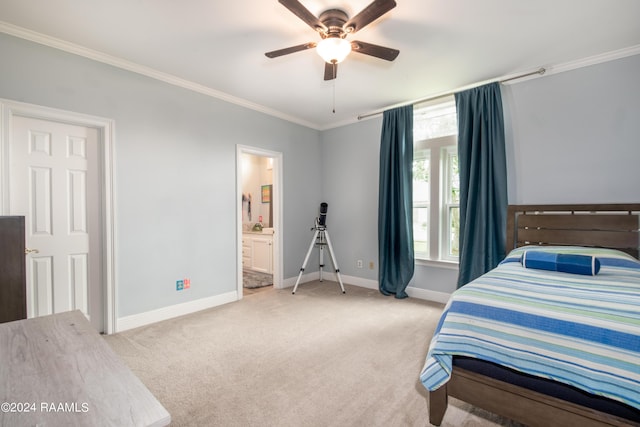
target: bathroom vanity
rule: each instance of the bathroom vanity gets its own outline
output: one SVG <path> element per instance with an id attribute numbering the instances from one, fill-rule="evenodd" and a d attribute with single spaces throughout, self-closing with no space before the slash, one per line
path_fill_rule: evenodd
<path id="1" fill-rule="evenodd" d="M 269 274 L 273 274 L 273 229 L 265 228 L 260 232 L 254 231 L 244 231 L 242 239 L 243 268 Z"/>

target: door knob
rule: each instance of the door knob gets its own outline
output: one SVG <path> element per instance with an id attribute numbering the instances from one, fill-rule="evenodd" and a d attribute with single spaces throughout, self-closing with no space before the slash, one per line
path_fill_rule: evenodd
<path id="1" fill-rule="evenodd" d="M 33 249 L 25 248 L 25 255 L 27 255 L 33 253 L 39 253 L 39 250 L 37 249 Z"/>

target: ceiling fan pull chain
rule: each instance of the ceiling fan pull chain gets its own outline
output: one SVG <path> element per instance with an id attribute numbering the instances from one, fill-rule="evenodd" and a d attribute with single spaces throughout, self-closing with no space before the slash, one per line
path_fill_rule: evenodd
<path id="1" fill-rule="evenodd" d="M 333 107 L 332 111 L 334 115 L 335 113 L 335 79 L 332 80 L 333 88 Z"/>
<path id="2" fill-rule="evenodd" d="M 333 66 L 333 77 L 332 81 L 333 87 L 333 111 L 332 109 L 333 114 L 335 114 L 336 94 L 336 64 L 334 61 Z"/>

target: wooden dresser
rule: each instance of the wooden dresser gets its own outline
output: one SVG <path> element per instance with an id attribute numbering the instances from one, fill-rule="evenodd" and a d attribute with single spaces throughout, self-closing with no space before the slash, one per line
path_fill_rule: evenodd
<path id="1" fill-rule="evenodd" d="M 171 416 L 145 386 L 118 357 L 79 310 L 0 324 L 0 426 L 163 426 L 170 424 Z"/>
<path id="2" fill-rule="evenodd" d="M 27 318 L 26 291 L 25 243 L 25 218 L 21 216 L 0 216 L 0 323 Z"/>

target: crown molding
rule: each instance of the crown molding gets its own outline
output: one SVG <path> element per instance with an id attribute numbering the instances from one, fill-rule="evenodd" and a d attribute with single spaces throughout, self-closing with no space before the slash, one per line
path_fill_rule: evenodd
<path id="1" fill-rule="evenodd" d="M 525 76 L 520 76 L 521 72 L 515 72 L 496 78 L 474 83 L 463 87 L 459 87 L 452 90 L 438 93 L 416 100 L 396 104 L 368 113 L 361 115 L 349 122 L 344 122 L 340 124 L 330 125 L 322 128 L 319 130 L 327 130 L 336 127 L 343 126 L 347 124 L 370 119 L 382 115 L 382 111 L 401 106 L 419 103 L 426 99 L 435 99 L 450 95 L 450 94 L 497 81 L 508 80 L 501 84 L 509 85 L 513 85 L 521 83 L 528 80 L 537 79 L 564 72 L 599 64 L 640 54 L 640 44 L 599 54 L 573 61 L 566 62 L 554 65 L 546 65 L 527 71 Z M 542 70 L 543 72 L 535 71 Z"/>
<path id="2" fill-rule="evenodd" d="M 512 82 L 504 83 L 508 85 L 516 84 L 533 79 L 543 78 L 549 76 L 590 66 L 608 62 L 640 54 L 640 45 L 636 45 L 608 52 L 607 52 L 576 60 L 557 64 L 553 64 L 542 66 L 545 70 L 543 74 L 524 77 Z"/>
<path id="3" fill-rule="evenodd" d="M 640 44 L 608 52 L 573 61 L 551 66 L 546 68 L 550 74 L 554 74 L 573 70 L 589 66 L 616 60 L 619 59 L 640 54 Z"/>
<path id="4" fill-rule="evenodd" d="M 179 87 L 202 94 L 274 117 L 319 131 L 327 130 L 359 122 L 358 118 L 349 119 L 339 122 L 322 126 L 281 112 L 185 79 L 101 52 L 1 21 L 0 22 L 0 32 L 80 56 L 142 75 Z M 568 62 L 543 66 L 545 74 L 528 76 L 506 84 L 517 84 L 528 80 L 542 78 L 552 75 L 640 54 L 640 44 Z M 509 78 L 512 74 L 500 79 Z"/>
<path id="5" fill-rule="evenodd" d="M 211 88 L 197 83 L 132 62 L 98 51 L 11 24 L 0 20 L 0 32 L 36 43 L 60 50 L 142 75 L 185 89 L 202 94 L 227 102 L 259 112 L 294 123 L 316 130 L 320 130 L 318 125 L 264 106 Z"/>

